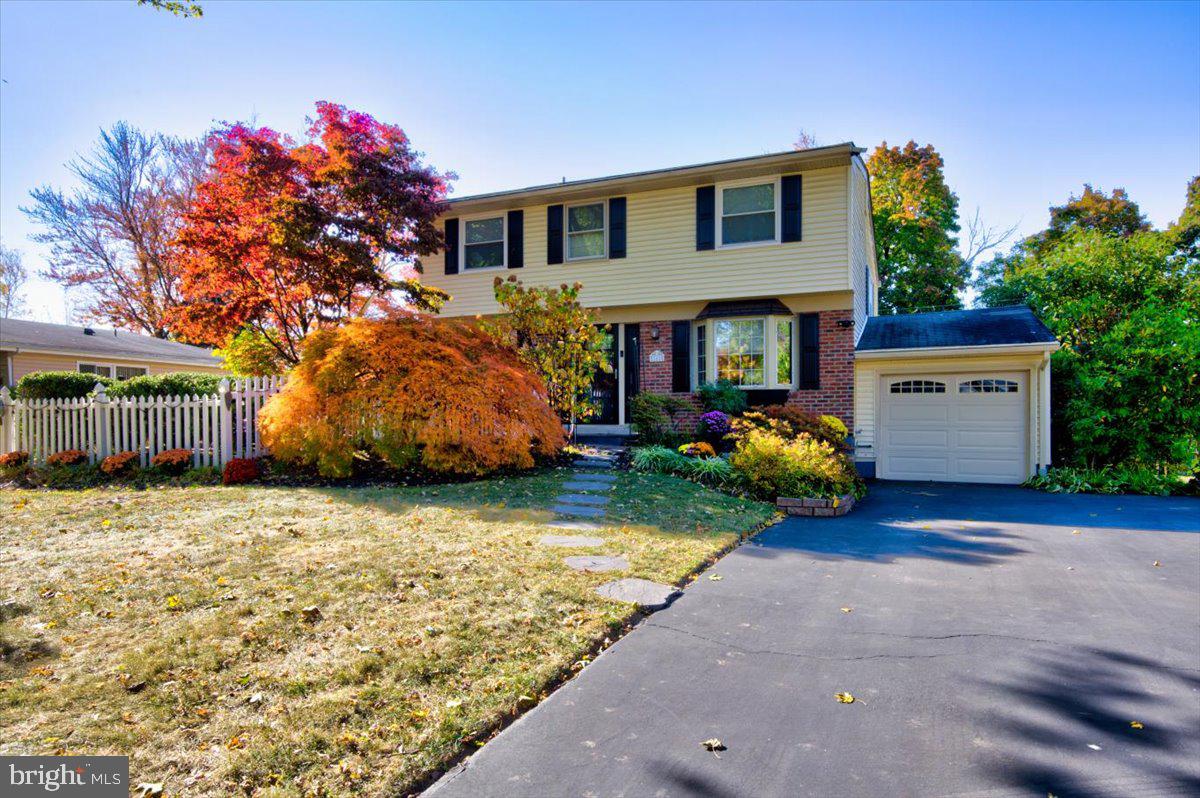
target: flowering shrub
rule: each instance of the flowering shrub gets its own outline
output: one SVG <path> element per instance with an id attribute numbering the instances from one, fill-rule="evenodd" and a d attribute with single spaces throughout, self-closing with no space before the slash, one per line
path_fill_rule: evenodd
<path id="1" fill-rule="evenodd" d="M 747 482 L 752 493 L 762 498 L 772 500 L 778 497 L 832 497 L 851 493 L 858 497 L 865 493 L 865 487 L 849 457 L 830 443 L 803 433 L 790 440 L 772 429 L 752 428 L 739 436 L 735 450 L 730 457 L 730 463 Z"/>
<path id="2" fill-rule="evenodd" d="M 703 414 L 700 418 L 699 434 L 710 440 L 722 438 L 731 431 L 729 415 L 719 410 L 713 410 Z"/>
<path id="3" fill-rule="evenodd" d="M 191 466 L 193 453 L 191 449 L 178 448 L 163 451 L 155 455 L 150 461 L 153 466 L 169 474 L 176 475 L 181 474 Z"/>
<path id="4" fill-rule="evenodd" d="M 258 478 L 260 474 L 258 460 L 250 458 L 234 458 L 224 465 L 222 473 L 222 485 L 233 485 L 251 482 Z"/>
<path id="5" fill-rule="evenodd" d="M 112 476 L 124 475 L 133 471 L 136 467 L 138 456 L 137 452 L 129 451 L 124 451 L 104 458 L 100 465 L 100 469 L 104 474 Z"/>
<path id="6" fill-rule="evenodd" d="M 53 467 L 66 466 L 73 466 L 81 464 L 87 461 L 87 453 L 81 450 L 72 449 L 54 453 L 47 458 L 46 464 Z"/>
<path id="7" fill-rule="evenodd" d="M 715 457 L 716 453 L 713 447 L 707 442 L 695 442 L 683 444 L 676 451 L 689 457 L 701 457 L 708 458 Z"/>
<path id="8" fill-rule="evenodd" d="M 748 411 L 740 417 L 731 421 L 735 435 L 740 438 L 750 431 L 756 429 L 772 432 L 787 440 L 793 440 L 805 435 L 826 443 L 840 450 L 844 450 L 849 431 L 840 419 L 830 415 L 818 416 L 796 408 L 782 405 L 772 405 L 753 411 Z"/>
<path id="9" fill-rule="evenodd" d="M 0 455 L 0 468 L 8 469 L 21 467 L 28 463 L 29 453 L 26 451 L 14 451 Z"/>
<path id="10" fill-rule="evenodd" d="M 268 401 L 258 419 L 263 442 L 279 460 L 314 466 L 325 476 L 348 476 L 355 458 L 370 455 L 400 469 L 421 467 L 437 473 L 484 474 L 502 469 L 531 468 L 538 457 L 550 457 L 563 447 L 565 436 L 560 420 L 547 402 L 543 382 L 523 365 L 515 353 L 466 320 L 435 320 L 425 315 L 398 314 L 386 319 L 356 319 L 336 329 L 317 331 L 305 341 L 301 363 L 292 371 L 283 390 Z"/>

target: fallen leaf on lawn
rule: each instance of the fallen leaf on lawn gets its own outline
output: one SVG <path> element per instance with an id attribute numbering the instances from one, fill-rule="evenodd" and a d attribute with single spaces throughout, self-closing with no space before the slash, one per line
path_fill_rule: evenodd
<path id="1" fill-rule="evenodd" d="M 309 623 L 314 623 L 321 619 L 322 615 L 320 610 L 315 604 L 301 609 L 301 616 L 303 621 Z"/>
<path id="2" fill-rule="evenodd" d="M 110 519 L 104 519 L 102 522 L 102 526 L 108 528 L 106 527 L 111 527 L 112 523 Z"/>
<path id="3" fill-rule="evenodd" d="M 727 750 L 727 747 L 717 738 L 711 738 L 700 743 L 705 750 L 715 753 L 719 751 Z"/>
<path id="4" fill-rule="evenodd" d="M 174 611 L 180 609 L 182 605 L 182 601 L 178 595 L 172 595 L 167 597 L 166 602 L 167 609 Z"/>
<path id="5" fill-rule="evenodd" d="M 1153 564 L 1154 567 L 1160 567 L 1161 565 L 1160 561 L 1155 560 Z"/>
<path id="6" fill-rule="evenodd" d="M 724 578 L 719 574 L 711 574 L 707 577 L 712 581 L 720 581 Z"/>
<path id="7" fill-rule="evenodd" d="M 856 699 L 853 695 L 847 692 L 839 692 L 835 694 L 835 698 L 838 702 L 846 704 L 854 703 Z"/>
<path id="8" fill-rule="evenodd" d="M 1139 730 L 1144 729 L 1144 724 L 1140 722 L 1135 720 L 1130 722 L 1130 726 L 1134 729 L 1138 729 Z"/>
<path id="9" fill-rule="evenodd" d="M 841 607 L 840 610 L 844 613 L 848 613 L 852 612 L 852 608 L 850 607 Z"/>
<path id="10" fill-rule="evenodd" d="M 139 798 L 155 798 L 162 795 L 163 791 L 163 783 L 139 783 L 136 788 Z"/>
<path id="11" fill-rule="evenodd" d="M 245 747 L 245 739 L 239 735 L 235 735 L 229 739 L 226 744 L 226 748 L 230 750 L 240 749 Z"/>
<path id="12" fill-rule="evenodd" d="M 463 702 L 462 699 L 450 699 L 445 702 L 445 706 L 448 708 L 456 708 L 462 705 Z"/>
<path id="13" fill-rule="evenodd" d="M 248 703 L 252 705 L 257 705 L 263 702 L 263 696 L 261 692 L 256 692 L 250 696 L 247 700 Z"/>

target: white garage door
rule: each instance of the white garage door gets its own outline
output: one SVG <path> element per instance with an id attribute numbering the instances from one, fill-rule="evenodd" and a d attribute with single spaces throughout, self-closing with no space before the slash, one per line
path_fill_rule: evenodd
<path id="1" fill-rule="evenodd" d="M 1026 374 L 1020 373 L 972 373 L 968 374 L 887 376 L 880 378 L 881 416 L 879 430 L 882 440 L 880 478 L 891 479 L 1013 484 L 1022 482 L 1028 476 L 1027 453 L 1029 433 L 1029 417 Z"/>

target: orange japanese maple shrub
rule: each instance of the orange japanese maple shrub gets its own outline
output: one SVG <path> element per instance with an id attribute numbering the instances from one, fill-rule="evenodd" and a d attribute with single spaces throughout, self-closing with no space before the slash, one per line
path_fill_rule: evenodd
<path id="1" fill-rule="evenodd" d="M 283 390 L 269 400 L 258 418 L 262 440 L 274 456 L 284 461 L 313 465 L 326 476 L 348 476 L 354 458 L 362 454 L 377 457 L 397 469 L 423 468 L 433 472 L 472 474 L 532 467 L 538 457 L 550 457 L 564 445 L 563 427 L 546 401 L 544 384 L 521 363 L 514 351 L 498 343 L 470 322 L 399 313 L 387 319 L 356 319 L 337 329 L 316 331 L 306 339 L 301 362 L 292 371 Z"/>

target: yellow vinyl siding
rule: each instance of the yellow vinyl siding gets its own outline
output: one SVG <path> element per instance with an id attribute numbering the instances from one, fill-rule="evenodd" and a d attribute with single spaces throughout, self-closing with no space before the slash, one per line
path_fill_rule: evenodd
<path id="1" fill-rule="evenodd" d="M 169 364 L 142 360 L 119 359 L 84 354 L 76 355 L 47 354 L 32 352 L 18 352 L 8 354 L 12 361 L 13 383 L 17 382 L 25 374 L 42 371 L 76 371 L 79 363 L 98 363 L 108 365 L 139 367 L 147 368 L 150 375 L 177 372 L 192 372 L 221 374 L 225 373 L 222 369 L 212 367 Z"/>
<path id="2" fill-rule="evenodd" d="M 515 276 L 527 284 L 557 285 L 566 282 L 583 283 L 582 302 L 599 308 L 662 303 L 848 291 L 848 166 L 803 171 L 802 241 L 706 251 L 695 250 L 695 185 L 628 193 L 596 194 L 594 200 L 623 195 L 627 198 L 627 258 L 547 265 L 546 204 L 519 206 L 525 211 L 524 268 L 484 270 L 445 276 L 444 259 L 440 253 L 425 260 L 424 282 L 446 289 L 453 298 L 442 311 L 449 316 L 497 313 L 493 292 L 493 278 Z"/>
<path id="3" fill-rule="evenodd" d="M 876 269 L 868 177 L 866 170 L 859 158 L 855 157 L 848 171 L 849 187 L 848 191 L 849 205 L 848 214 L 849 236 L 849 251 L 848 262 L 855 298 L 854 306 L 855 336 L 856 341 L 864 329 L 868 317 L 876 313 L 877 291 L 875 287 L 875 273 Z M 868 278 L 872 284 L 872 290 L 868 293 Z M 864 265 L 869 266 L 870 275 L 864 270 Z"/>

